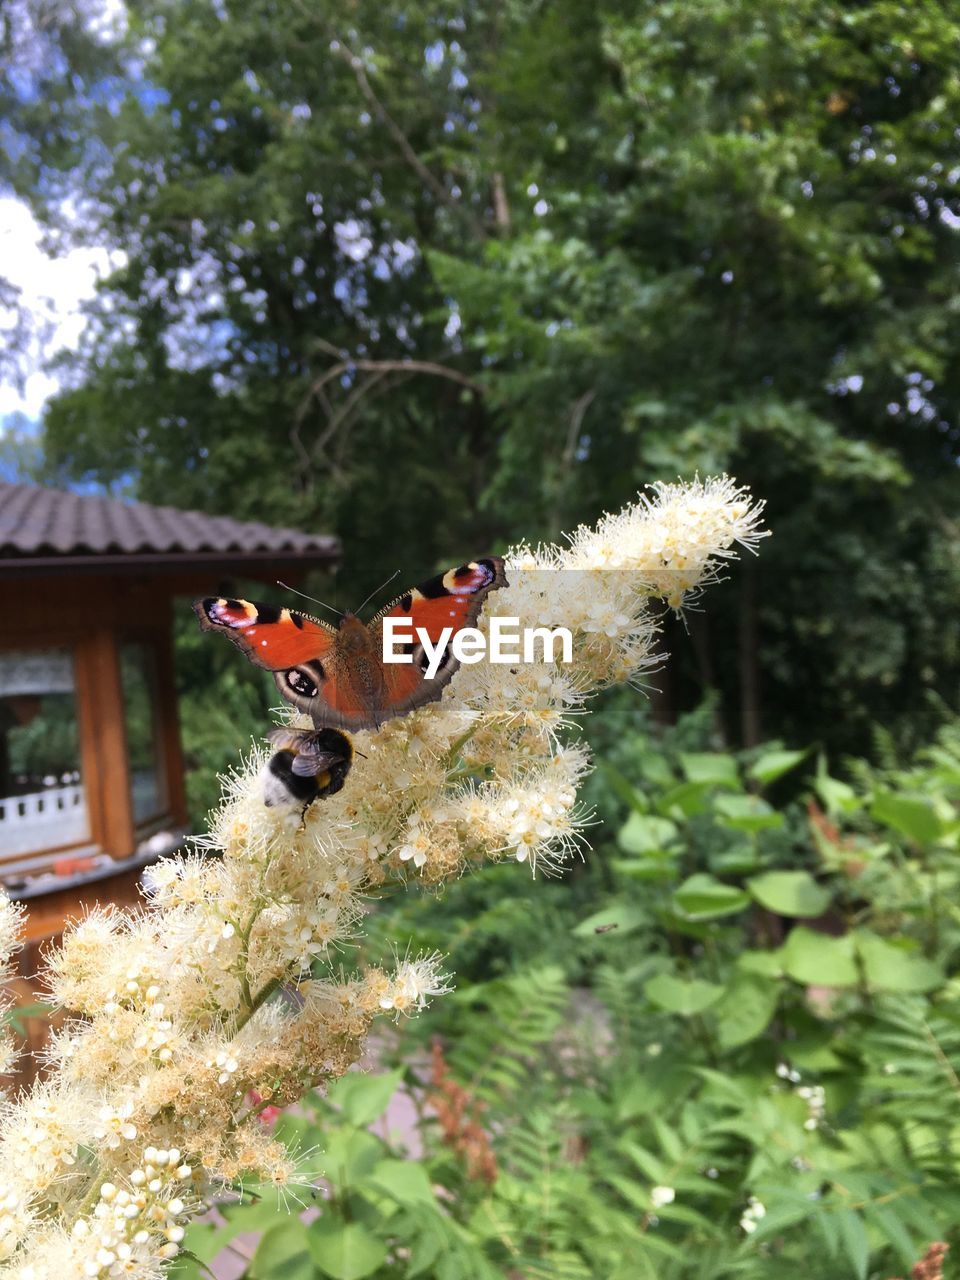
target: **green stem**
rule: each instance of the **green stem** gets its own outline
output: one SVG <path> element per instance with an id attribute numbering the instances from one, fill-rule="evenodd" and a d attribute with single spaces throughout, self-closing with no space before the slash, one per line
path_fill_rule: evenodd
<path id="1" fill-rule="evenodd" d="M 464 745 L 473 737 L 479 726 L 479 722 L 477 722 L 452 743 L 446 758 L 447 771 L 449 771 L 456 762 Z"/>
<path id="2" fill-rule="evenodd" d="M 240 1013 L 231 1025 L 229 1034 L 235 1035 L 245 1026 L 259 1009 L 281 987 L 283 979 L 279 977 L 274 977 L 267 982 L 249 1002 L 246 1012 Z"/>
<path id="3" fill-rule="evenodd" d="M 74 1221 L 79 1221 L 90 1213 L 99 1199 L 101 1183 L 99 1172 L 99 1165 L 92 1172 L 90 1186 L 87 1193 L 75 1213 Z"/>

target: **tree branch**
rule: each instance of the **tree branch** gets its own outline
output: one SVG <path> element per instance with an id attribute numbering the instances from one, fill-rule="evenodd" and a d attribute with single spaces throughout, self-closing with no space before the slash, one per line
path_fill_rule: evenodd
<path id="1" fill-rule="evenodd" d="M 438 200 L 449 209 L 466 221 L 475 235 L 483 241 L 488 237 L 485 227 L 464 205 L 456 200 L 419 157 L 409 140 L 377 95 L 368 77 L 361 58 L 355 55 L 343 41 L 339 39 L 331 43 L 331 47 L 347 64 L 353 72 L 361 92 L 375 114 L 394 140 L 404 158 Z"/>
<path id="2" fill-rule="evenodd" d="M 418 374 L 445 378 L 482 396 L 483 387 L 466 375 L 439 363 L 421 360 L 399 360 L 345 359 L 340 351 L 321 340 L 321 349 L 342 357 L 324 373 L 310 388 L 297 413 L 295 422 L 290 432 L 290 438 L 304 471 L 310 472 L 320 453 L 347 421 L 352 418 L 361 400 L 393 373 L 407 377 Z M 326 395 L 325 387 L 347 371 L 360 371 L 371 375 L 349 393 L 344 404 L 335 409 Z M 320 400 L 328 420 L 309 451 L 302 441 L 300 430 L 314 398 Z"/>
<path id="3" fill-rule="evenodd" d="M 354 369 L 366 372 L 382 372 L 421 373 L 451 380 L 481 395 L 483 387 L 465 374 L 437 362 L 421 360 L 378 360 L 351 358 L 341 360 L 326 371 L 312 386 L 298 416 L 302 417 L 306 412 L 310 399 L 318 395 L 326 385 L 344 373 Z"/>

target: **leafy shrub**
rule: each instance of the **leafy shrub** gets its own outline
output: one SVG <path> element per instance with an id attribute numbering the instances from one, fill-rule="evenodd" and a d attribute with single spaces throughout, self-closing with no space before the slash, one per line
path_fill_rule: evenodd
<path id="1" fill-rule="evenodd" d="M 689 725 L 664 744 L 643 733 L 621 733 L 595 784 L 606 808 L 622 815 L 615 839 L 598 844 L 593 869 L 548 897 L 541 915 L 523 895 L 464 881 L 442 901 L 403 908 L 414 931 L 423 917 L 445 922 L 447 950 L 468 960 L 469 978 L 435 1013 L 381 1048 L 392 1074 L 348 1077 L 296 1116 L 283 1116 L 277 1132 L 301 1150 L 315 1149 L 304 1171 L 326 1178 L 316 1222 L 276 1216 L 276 1202 L 226 1209 L 226 1227 L 191 1227 L 190 1246 L 207 1259 L 232 1232 L 267 1227 L 248 1275 L 263 1280 L 281 1276 L 486 1278 L 529 1277 L 690 1280 L 732 1276 L 768 1280 L 805 1270 L 823 1280 L 906 1275 L 932 1242 L 951 1238 L 960 1207 L 960 1012 L 958 876 L 960 726 L 951 726 L 907 768 L 853 769 L 856 786 L 830 775 L 822 758 L 773 745 L 741 756 L 699 749 Z M 416 1110 L 417 1157 L 369 1128 L 402 1080 Z M 490 1143 L 486 1177 L 457 1141 L 457 1124 Z M 422 1036 L 443 1032 L 430 1080 Z"/>

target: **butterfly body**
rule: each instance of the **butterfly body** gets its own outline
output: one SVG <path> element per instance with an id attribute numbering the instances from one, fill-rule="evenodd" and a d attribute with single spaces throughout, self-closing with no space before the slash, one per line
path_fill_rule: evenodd
<path id="1" fill-rule="evenodd" d="M 289 609 L 237 599 L 206 598 L 193 604 L 203 630 L 223 630 L 253 663 L 272 671 L 279 691 L 288 702 L 311 717 L 317 729 L 328 727 L 350 731 L 379 728 L 382 723 L 438 699 L 459 665 L 448 644 L 435 675 L 428 677 L 426 655 L 417 635 L 421 631 L 435 645 L 445 631 L 451 636 L 475 623 L 488 593 L 507 584 L 501 558 L 489 557 L 450 570 L 406 592 L 367 624 L 351 613 L 345 614 L 337 627 Z M 403 620 L 413 638 L 406 646 L 407 662 L 384 662 L 384 620 L 388 618 Z"/>
<path id="2" fill-rule="evenodd" d="M 344 616 L 339 626 L 334 643 L 333 661 L 352 693 L 353 700 L 379 725 L 384 717 L 380 714 L 383 702 L 384 686 L 382 654 L 374 639 L 373 632 L 355 615 L 348 612 Z"/>

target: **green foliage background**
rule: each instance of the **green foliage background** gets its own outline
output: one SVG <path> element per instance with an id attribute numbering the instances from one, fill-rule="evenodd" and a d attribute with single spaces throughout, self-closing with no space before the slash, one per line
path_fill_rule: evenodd
<path id="1" fill-rule="evenodd" d="M 399 932 L 415 946 L 445 946 L 457 959 L 457 991 L 379 1043 L 380 1073 L 352 1075 L 277 1122 L 277 1133 L 305 1156 L 305 1173 L 322 1176 L 321 1215 L 312 1225 L 277 1213 L 276 1192 L 254 1187 L 245 1206 L 225 1204 L 219 1222 L 192 1228 L 178 1275 L 190 1278 L 240 1231 L 264 1230 L 248 1274 L 259 1280 L 378 1277 L 497 1280 L 513 1276 L 684 1280 L 809 1274 L 828 1280 L 906 1275 L 932 1240 L 957 1241 L 960 1018 L 957 981 L 960 802 L 960 729 L 954 724 L 905 768 L 852 767 L 853 784 L 830 775 L 822 756 L 772 745 L 736 755 L 710 749 L 709 708 L 655 744 L 647 733 L 621 732 L 630 710 L 617 697 L 596 722 L 601 737 L 617 733 L 591 791 L 610 819 L 578 875 L 554 885 L 519 881 L 516 865 L 461 880 L 440 899 L 401 898 L 378 905 L 361 959 L 386 959 Z M 440 1037 L 450 1069 L 490 1136 L 498 1177 L 488 1184 L 441 1138 L 425 1043 Z M 401 1087 L 415 1118 L 398 1132 L 381 1118 Z"/>
<path id="2" fill-rule="evenodd" d="M 62 362 L 68 387 L 45 417 L 47 473 L 132 489 L 142 498 L 340 533 L 346 549 L 344 600 L 355 603 L 399 565 L 417 575 L 518 538 L 550 537 L 627 500 L 649 480 L 728 469 L 767 498 L 775 532 L 756 573 L 711 600 L 709 623 L 671 637 L 680 653 L 660 710 L 667 721 L 716 688 L 729 741 L 757 744 L 765 731 L 863 753 L 876 721 L 910 747 L 927 737 L 957 693 L 958 182 L 957 12 L 948 2 L 712 0 L 698 5 L 515 0 L 462 3 L 134 0 L 120 46 L 89 38 L 88 1 L 21 0 L 29 22 L 8 22 L 0 55 L 19 62 L 3 92 L 12 183 L 33 201 L 56 243 L 103 243 L 127 255 L 93 302 L 85 349 Z"/>
<path id="3" fill-rule="evenodd" d="M 6 472 L 101 485 L 155 501 L 340 534 L 346 582 L 316 582 L 323 598 L 353 605 L 401 563 L 409 579 L 519 538 L 550 538 L 628 500 L 649 480 L 728 470 L 766 499 L 774 536 L 682 625 L 665 618 L 664 643 L 675 654 L 646 717 L 637 694 L 610 696 L 593 715 L 595 850 L 561 882 L 528 884 L 513 866 L 462 881 L 442 897 L 379 902 L 363 960 L 381 958 L 397 936 L 450 953 L 458 991 L 380 1049 L 400 1074 L 351 1080 L 280 1124 L 285 1139 L 321 1150 L 325 1212 L 309 1229 L 264 1197 L 190 1233 L 196 1257 L 209 1258 L 237 1231 L 266 1229 L 250 1277 L 657 1277 L 904 1276 L 930 1240 L 956 1235 L 958 1123 L 957 853 L 960 548 L 957 513 L 960 179 L 960 18 L 947 0 L 631 2 L 572 0 L 399 4 L 392 0 L 131 0 L 124 39 L 104 42 L 89 21 L 92 0 L 17 0 L 0 26 L 0 94 L 10 187 L 30 199 L 55 245 L 104 244 L 124 254 L 97 293 L 82 351 L 59 362 L 65 385 L 45 415 L 42 462 L 24 423 L 8 434 Z M 184 608 L 179 665 L 192 806 L 200 821 L 238 747 L 266 724 L 270 683 L 197 634 Z M 443 1035 L 452 1074 L 482 1104 L 500 1173 L 492 1188 L 469 1178 L 423 1107 L 423 1036 Z M 420 1109 L 420 1158 L 368 1130 L 401 1077 Z M 752 1195 L 767 1209 L 750 1233 L 740 1223 Z"/>

